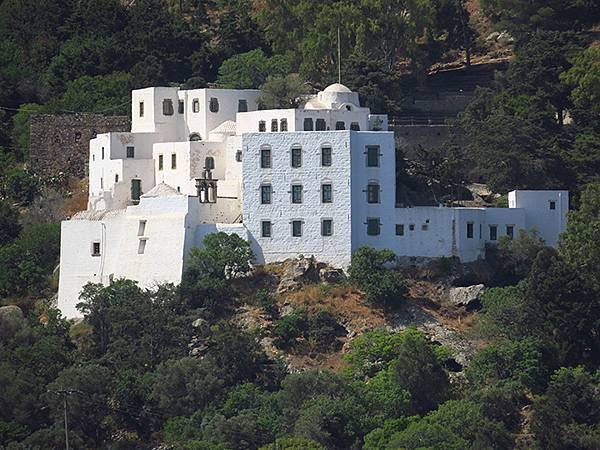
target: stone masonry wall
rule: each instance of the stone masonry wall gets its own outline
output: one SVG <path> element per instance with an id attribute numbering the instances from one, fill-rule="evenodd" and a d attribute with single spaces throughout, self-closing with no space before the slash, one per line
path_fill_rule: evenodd
<path id="1" fill-rule="evenodd" d="M 126 116 L 107 116 L 96 114 L 71 114 L 69 115 L 36 115 L 31 118 L 30 137 L 30 154 L 31 168 L 34 173 L 42 177 L 56 176 L 62 174 L 83 178 L 88 175 L 89 143 L 97 134 L 115 131 L 130 131 L 130 119 Z"/>

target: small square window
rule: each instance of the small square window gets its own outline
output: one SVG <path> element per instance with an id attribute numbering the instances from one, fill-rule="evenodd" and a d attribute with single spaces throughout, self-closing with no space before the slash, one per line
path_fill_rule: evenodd
<path id="1" fill-rule="evenodd" d="M 345 123 L 342 121 L 337 121 L 335 127 L 336 130 L 345 130 Z"/>
<path id="2" fill-rule="evenodd" d="M 161 153 L 158 158 L 158 169 L 159 171 L 163 170 L 163 156 Z"/>
<path id="3" fill-rule="evenodd" d="M 368 218 L 367 221 L 367 235 L 375 236 L 380 234 L 380 222 L 379 218 Z"/>
<path id="4" fill-rule="evenodd" d="M 423 231 L 427 231 L 428 229 L 428 224 L 425 223 L 421 225 L 421 230 Z"/>
<path id="5" fill-rule="evenodd" d="M 291 151 L 291 166 L 294 168 L 298 168 L 302 166 L 302 149 L 299 147 L 293 147 Z"/>
<path id="6" fill-rule="evenodd" d="M 321 188 L 322 198 L 322 203 L 332 203 L 332 184 L 322 184 L 322 190 Z"/>
<path id="7" fill-rule="evenodd" d="M 399 236 L 404 236 L 404 224 L 396 224 L 395 231 L 396 229 L 396 235 Z"/>
<path id="8" fill-rule="evenodd" d="M 409 231 L 414 231 L 415 229 L 415 225 L 413 224 L 409 224 Z"/>
<path id="9" fill-rule="evenodd" d="M 489 240 L 492 241 L 496 241 L 497 239 L 497 226 L 495 225 L 490 225 L 489 228 Z"/>
<path id="10" fill-rule="evenodd" d="M 321 150 L 321 165 L 324 167 L 328 167 L 332 165 L 332 151 L 331 147 L 322 147 Z"/>
<path id="11" fill-rule="evenodd" d="M 280 131 L 282 132 L 286 132 L 288 131 L 288 127 L 287 120 L 286 118 L 282 118 L 280 121 Z"/>
<path id="12" fill-rule="evenodd" d="M 269 149 L 261 149 L 261 168 L 271 168 L 271 150 Z"/>
<path id="13" fill-rule="evenodd" d="M 183 114 L 184 112 L 184 102 L 183 100 L 179 100 L 178 103 L 178 112 L 179 114 Z"/>
<path id="14" fill-rule="evenodd" d="M 134 158 L 135 156 L 135 148 L 132 146 L 127 146 L 126 149 L 126 157 L 129 158 Z"/>
<path id="15" fill-rule="evenodd" d="M 272 235 L 272 231 L 271 222 L 269 221 L 262 221 L 261 224 L 261 236 L 264 238 L 270 238 Z"/>
<path id="16" fill-rule="evenodd" d="M 276 119 L 272 119 L 271 122 L 271 132 L 278 132 L 278 120 Z"/>
<path id="17" fill-rule="evenodd" d="M 139 117 L 144 117 L 144 103 L 145 102 L 141 101 L 139 103 Z"/>
<path id="18" fill-rule="evenodd" d="M 313 119 L 311 118 L 305 118 L 304 121 L 304 131 L 313 131 Z"/>
<path id="19" fill-rule="evenodd" d="M 549 209 L 551 210 L 555 210 L 556 208 L 556 201 L 550 201 L 549 204 Z"/>
<path id="20" fill-rule="evenodd" d="M 171 169 L 176 169 L 177 167 L 177 157 L 176 153 L 172 153 L 174 154 L 171 154 Z"/>
<path id="21" fill-rule="evenodd" d="M 380 158 L 379 150 L 379 146 L 367 146 L 367 167 L 379 167 L 379 156 Z"/>
<path id="22" fill-rule="evenodd" d="M 292 203 L 297 204 L 303 203 L 302 202 L 302 197 L 303 189 L 302 185 L 292 185 Z"/>
<path id="23" fill-rule="evenodd" d="M 321 232 L 322 236 L 332 236 L 333 232 L 333 220 L 331 219 L 323 219 L 321 223 Z"/>
<path id="24" fill-rule="evenodd" d="M 360 131 L 360 126 L 358 122 L 351 122 L 350 129 L 350 130 L 355 131 Z"/>
<path id="25" fill-rule="evenodd" d="M 261 120 L 260 122 L 259 120 L 259 132 L 266 132 L 266 122 Z"/>
<path id="26" fill-rule="evenodd" d="M 261 188 L 261 204 L 271 204 L 272 200 L 272 189 L 271 185 L 262 185 Z"/>
<path id="27" fill-rule="evenodd" d="M 168 116 L 172 115 L 174 114 L 173 103 L 171 99 L 164 99 L 163 102 L 163 115 Z"/>
<path id="28" fill-rule="evenodd" d="M 199 99 L 193 99 L 192 104 L 192 109 L 193 113 L 198 113 L 200 108 L 199 107 Z"/>
<path id="29" fill-rule="evenodd" d="M 292 221 L 292 236 L 295 237 L 301 237 L 302 235 L 302 221 L 298 220 L 294 220 L 296 221 Z"/>
<path id="30" fill-rule="evenodd" d="M 217 113 L 219 110 L 219 103 L 217 98 L 213 97 L 211 97 L 209 103 L 209 108 L 210 112 Z"/>
<path id="31" fill-rule="evenodd" d="M 326 121 L 322 118 L 317 118 L 315 123 L 315 127 L 316 131 L 326 131 Z"/>
<path id="32" fill-rule="evenodd" d="M 141 220 L 139 221 L 138 232 L 137 236 L 144 236 L 146 227 L 147 220 Z"/>
<path id="33" fill-rule="evenodd" d="M 467 234 L 467 238 L 472 239 L 474 235 L 474 224 L 471 222 L 469 222 L 465 225 L 467 225 L 467 230 L 466 228 Z"/>
<path id="34" fill-rule="evenodd" d="M 238 102 L 238 112 L 246 112 L 248 111 L 248 107 L 247 100 L 243 99 L 239 99 Z"/>
<path id="35" fill-rule="evenodd" d="M 101 246 L 100 242 L 94 242 L 92 243 L 91 256 L 100 256 L 101 254 Z"/>
<path id="36" fill-rule="evenodd" d="M 146 244 L 147 240 L 145 239 L 141 239 L 139 240 L 138 249 L 138 254 L 144 254 L 145 252 Z"/>
<path id="37" fill-rule="evenodd" d="M 507 225 L 506 228 L 506 235 L 511 238 L 515 237 L 514 236 L 514 226 L 512 225 Z"/>

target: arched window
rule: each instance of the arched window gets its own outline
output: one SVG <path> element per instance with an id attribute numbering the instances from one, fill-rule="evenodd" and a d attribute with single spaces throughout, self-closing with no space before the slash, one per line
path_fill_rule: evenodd
<path id="1" fill-rule="evenodd" d="M 205 169 L 208 170 L 214 170 L 215 166 L 214 159 L 213 157 L 206 157 L 205 160 Z"/>
<path id="2" fill-rule="evenodd" d="M 286 118 L 282 118 L 280 121 L 280 131 L 285 132 L 287 132 L 288 131 L 287 120 Z"/>
<path id="3" fill-rule="evenodd" d="M 201 141 L 202 140 L 200 134 L 198 133 L 191 133 L 189 137 L 189 141 L 193 142 L 197 141 Z"/>
<path id="4" fill-rule="evenodd" d="M 278 120 L 276 119 L 272 119 L 271 124 L 271 132 L 277 132 L 278 130 Z"/>
<path id="5" fill-rule="evenodd" d="M 164 99 L 163 102 L 163 115 L 168 116 L 172 115 L 174 114 L 173 103 L 171 99 Z"/>

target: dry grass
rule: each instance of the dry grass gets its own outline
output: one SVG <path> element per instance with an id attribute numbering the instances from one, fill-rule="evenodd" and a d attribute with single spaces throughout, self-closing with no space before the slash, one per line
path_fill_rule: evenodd
<path id="1" fill-rule="evenodd" d="M 87 209 L 88 193 L 88 178 L 79 180 L 77 179 L 70 179 L 68 183 L 69 190 L 73 193 L 70 197 L 66 199 L 62 207 L 65 216 L 70 217 L 80 211 Z"/>

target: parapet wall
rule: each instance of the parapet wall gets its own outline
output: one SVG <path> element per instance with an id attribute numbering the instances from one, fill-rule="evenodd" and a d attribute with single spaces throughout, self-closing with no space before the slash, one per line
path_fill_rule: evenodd
<path id="1" fill-rule="evenodd" d="M 126 116 L 107 116 L 96 114 L 70 114 L 68 115 L 35 115 L 31 117 L 30 138 L 30 154 L 31 168 L 34 173 L 42 177 L 56 176 L 62 174 L 83 178 L 88 175 L 89 143 L 97 134 L 115 131 L 130 131 L 130 119 Z"/>

